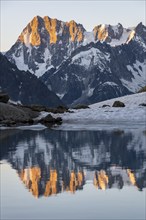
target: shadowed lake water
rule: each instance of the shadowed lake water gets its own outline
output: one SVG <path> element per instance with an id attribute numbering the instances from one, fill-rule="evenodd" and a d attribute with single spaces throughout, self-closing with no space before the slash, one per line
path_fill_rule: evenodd
<path id="1" fill-rule="evenodd" d="M 1 142 L 1 219 L 94 219 L 145 219 L 146 193 L 146 131 L 137 129 L 129 130 L 73 131 L 59 131 L 46 129 L 41 131 L 21 130 L 5 130 L 1 131 L 0 144 Z"/>

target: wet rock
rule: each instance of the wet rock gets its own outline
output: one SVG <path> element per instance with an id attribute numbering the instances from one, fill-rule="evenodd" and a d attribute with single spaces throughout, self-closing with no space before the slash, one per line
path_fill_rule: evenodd
<path id="1" fill-rule="evenodd" d="M 80 104 L 76 106 L 72 109 L 86 109 L 90 107 L 88 105 Z"/>
<path id="2" fill-rule="evenodd" d="M 7 103 L 9 100 L 9 96 L 5 93 L 0 92 L 0 102 Z"/>
<path id="3" fill-rule="evenodd" d="M 60 117 L 55 118 L 50 115 L 52 114 L 48 114 L 46 117 L 42 118 L 39 122 L 46 125 L 47 126 L 51 126 L 55 124 L 61 124 L 62 122 L 62 118 Z"/>
<path id="4" fill-rule="evenodd" d="M 123 102 L 119 101 L 116 101 L 114 102 L 112 107 L 125 107 L 125 104 Z"/>

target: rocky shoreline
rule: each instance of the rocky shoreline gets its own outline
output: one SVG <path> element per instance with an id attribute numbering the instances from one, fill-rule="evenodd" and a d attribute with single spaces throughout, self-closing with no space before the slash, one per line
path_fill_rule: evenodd
<path id="1" fill-rule="evenodd" d="M 26 125 L 35 125 L 40 123 L 46 126 L 47 127 L 51 127 L 54 125 L 60 125 L 62 122 L 62 118 L 60 117 L 55 118 L 50 114 L 49 114 L 45 117 L 40 118 L 42 119 L 38 119 L 40 114 L 40 112 L 45 111 L 45 112 L 57 114 L 58 113 L 63 113 L 69 111 L 68 108 L 67 108 L 63 106 L 59 106 L 56 108 L 50 108 L 43 106 L 39 105 L 35 105 L 29 106 L 19 104 L 15 104 L 9 101 L 9 97 L 8 95 L 4 93 L 0 93 L 0 126 L 10 127 L 14 127 Z"/>

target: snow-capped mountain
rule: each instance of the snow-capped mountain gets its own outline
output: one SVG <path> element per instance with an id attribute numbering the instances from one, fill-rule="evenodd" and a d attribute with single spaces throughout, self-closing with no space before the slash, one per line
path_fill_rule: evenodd
<path id="1" fill-rule="evenodd" d="M 33 73 L 38 77 L 44 74 L 44 72 L 51 68 L 52 66 L 55 67 L 61 64 L 61 62 L 69 56 L 73 50 L 77 48 L 81 44 L 83 40 L 83 35 L 85 31 L 84 27 L 80 24 L 78 24 L 74 21 L 67 22 L 63 22 L 56 19 L 52 19 L 46 16 L 43 18 L 36 16 L 26 27 L 22 32 L 18 38 L 16 42 L 12 47 L 6 54 L 7 58 L 12 62 L 16 63 L 19 69 L 28 70 Z"/>
<path id="2" fill-rule="evenodd" d="M 94 31 L 95 41 L 97 40 L 104 41 L 108 43 L 112 46 L 116 46 L 119 45 L 124 44 L 126 43 L 128 38 L 130 34 L 134 28 L 129 28 L 127 29 L 123 27 L 119 22 L 118 25 L 112 26 L 113 25 L 108 25 L 104 24 L 96 26 L 93 30 Z"/>
<path id="3" fill-rule="evenodd" d="M 71 105 L 81 103 L 91 104 L 105 100 L 121 96 L 137 92 L 140 88 L 146 85 L 146 42 L 145 35 L 142 34 L 146 32 L 146 27 L 140 24 L 137 28 L 139 31 L 139 33 L 135 32 L 133 37 L 128 43 L 114 47 L 112 47 L 106 43 L 102 43 L 99 41 L 95 43 L 91 43 L 80 47 L 75 50 L 68 59 L 61 64 L 58 69 L 52 69 L 44 74 L 40 79 L 53 91 L 67 104 Z"/>
<path id="4" fill-rule="evenodd" d="M 137 92 L 142 87 L 146 85 L 146 28 L 141 22 L 134 28 L 125 29 L 121 24 L 115 26 L 109 25 L 97 25 L 91 32 L 87 32 L 81 24 L 77 24 L 75 21 L 65 22 L 50 18 L 46 16 L 44 18 L 36 16 L 26 27 L 22 32 L 16 42 L 6 54 L 5 54 L 9 61 L 16 64 L 19 69 L 28 70 L 42 80 L 42 82 L 46 84 L 48 88 L 57 94 L 65 104 L 74 105 L 79 103 L 90 104 L 120 96 Z"/>
<path id="5" fill-rule="evenodd" d="M 46 71 L 53 67 L 58 67 L 63 61 L 69 57 L 74 50 L 82 45 L 85 45 L 91 42 L 104 41 L 114 46 L 126 43 L 129 38 L 133 32 L 134 28 L 126 29 L 120 24 L 115 26 L 107 25 L 99 25 L 94 28 L 92 32 L 87 32 L 82 24 L 77 24 L 75 21 L 65 22 L 56 19 L 52 19 L 46 15 L 44 18 L 36 16 L 24 29 L 18 38 L 16 42 L 6 54 L 7 58 L 12 62 L 15 63 L 20 70 L 28 70 L 33 73 L 38 77 L 42 76 Z"/>

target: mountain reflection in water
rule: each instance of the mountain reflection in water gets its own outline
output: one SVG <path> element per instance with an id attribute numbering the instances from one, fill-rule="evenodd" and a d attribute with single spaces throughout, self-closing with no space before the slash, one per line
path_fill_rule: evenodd
<path id="1" fill-rule="evenodd" d="M 146 149 L 145 145 L 146 141 L 146 133 L 142 131 L 62 131 L 55 131 L 46 129 L 42 131 L 35 131 L 7 130 L 1 131 L 1 160 L 6 160 L 11 164 L 13 169 L 16 169 L 20 178 L 24 184 L 35 197 L 45 196 L 46 197 L 67 191 L 74 193 L 78 190 L 83 190 L 84 185 L 89 181 L 98 189 L 105 190 L 112 188 L 122 189 L 126 185 L 131 186 L 135 186 L 139 191 L 146 187 Z"/>

